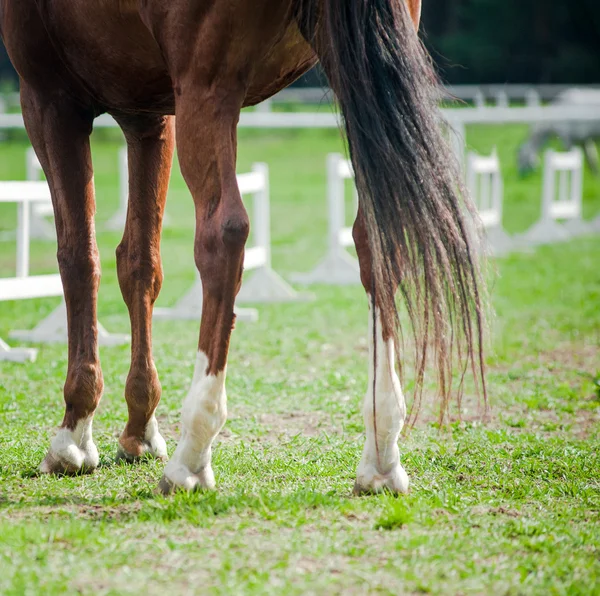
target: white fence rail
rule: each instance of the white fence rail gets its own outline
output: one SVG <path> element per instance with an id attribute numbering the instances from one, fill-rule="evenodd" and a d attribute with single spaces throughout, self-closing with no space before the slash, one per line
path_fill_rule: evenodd
<path id="1" fill-rule="evenodd" d="M 283 302 L 304 299 L 271 268 L 270 205 L 268 165 L 261 163 L 255 163 L 252 172 L 238 175 L 237 180 L 241 195 L 252 195 L 253 201 L 251 216 L 252 235 L 250 240 L 251 246 L 245 250 L 244 267 L 245 271 L 253 271 L 252 277 L 244 281 L 236 302 Z M 197 274 L 195 285 L 171 308 L 155 308 L 154 315 L 156 319 L 188 319 L 199 320 L 202 308 L 202 282 Z M 236 307 L 237 320 L 256 321 L 259 313 L 254 309 L 245 309 Z"/>
<path id="2" fill-rule="evenodd" d="M 442 109 L 441 112 L 445 119 L 452 123 L 473 124 L 539 123 L 573 121 L 600 121 L 600 114 L 598 108 L 594 106 L 553 106 L 527 107 L 496 107 L 450 108 Z M 329 111 L 325 113 L 315 112 L 251 112 L 245 111 L 240 115 L 239 128 L 338 128 L 340 124 L 339 116 Z M 22 114 L 0 114 L 0 129 L 24 129 Z M 97 117 L 94 123 L 94 128 L 118 128 L 117 122 L 110 116 L 106 114 Z"/>
<path id="3" fill-rule="evenodd" d="M 344 249 L 354 245 L 352 234 L 352 228 L 346 224 L 345 193 L 345 181 L 354 179 L 354 174 L 351 162 L 338 153 L 332 153 L 327 156 L 327 193 L 328 229 L 328 248 L 326 256 L 308 273 L 297 273 L 292 276 L 292 281 L 303 284 L 323 283 L 338 285 L 356 284 L 360 282 L 360 277 L 358 261 Z M 355 199 L 354 215 L 358 207 L 358 197 L 355 189 L 354 195 Z"/>
<path id="4" fill-rule="evenodd" d="M 535 97 L 536 105 L 542 100 L 552 100 L 560 93 L 574 87 L 570 85 L 562 85 L 488 84 L 478 85 L 454 85 L 445 87 L 446 95 L 449 99 L 455 98 L 477 102 L 477 97 L 497 99 L 499 93 L 503 93 L 511 100 L 520 101 L 525 100 L 528 106 L 531 98 Z M 290 87 L 280 92 L 271 99 L 272 104 L 291 102 L 313 104 L 322 104 L 333 99 L 333 95 L 330 90 L 319 87 Z M 577 88 L 594 89 L 600 89 L 598 85 L 577 85 Z"/>

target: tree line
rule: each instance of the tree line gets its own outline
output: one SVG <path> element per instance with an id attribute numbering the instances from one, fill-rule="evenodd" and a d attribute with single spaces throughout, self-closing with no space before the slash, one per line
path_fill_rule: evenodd
<path id="1" fill-rule="evenodd" d="M 540 83 L 579 84 L 600 82 L 600 0 L 423 0 L 422 31 L 424 42 L 432 54 L 443 80 L 452 84 L 483 83 Z M 3 47 L 0 52 L 0 80 L 17 79 Z M 321 81 L 317 70 L 303 78 L 300 84 L 313 85 Z"/>

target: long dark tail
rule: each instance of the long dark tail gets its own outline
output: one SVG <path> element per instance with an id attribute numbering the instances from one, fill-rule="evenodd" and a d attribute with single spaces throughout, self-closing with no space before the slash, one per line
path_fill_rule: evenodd
<path id="1" fill-rule="evenodd" d="M 439 85 L 428 55 L 418 38 L 405 0 L 299 0 L 298 20 L 305 35 L 314 45 L 342 110 L 362 209 L 365 218 L 373 260 L 374 284 L 385 333 L 398 342 L 400 324 L 394 296 L 397 284 L 409 316 L 415 341 L 417 388 L 421 386 L 429 345 L 433 346 L 444 416 L 452 390 L 453 355 L 457 355 L 461 363 L 460 388 L 465 369 L 470 365 L 485 395 L 482 343 L 484 324 L 484 294 L 474 246 L 468 228 L 465 207 L 470 208 L 463 192 L 460 173 L 453 154 L 442 133 L 438 107 Z"/>

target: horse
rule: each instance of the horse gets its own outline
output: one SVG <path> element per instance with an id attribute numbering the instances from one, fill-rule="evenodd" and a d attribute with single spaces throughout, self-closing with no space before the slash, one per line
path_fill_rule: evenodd
<path id="1" fill-rule="evenodd" d="M 519 175 L 525 176 L 535 171 L 540 163 L 539 153 L 553 137 L 558 137 L 567 151 L 576 145 L 581 146 L 590 170 L 595 177 L 600 176 L 600 160 L 596 143 L 600 138 L 600 121 L 567 121 L 547 124 L 540 124 L 532 128 L 529 138 L 519 147 L 517 158 Z M 549 104 L 553 106 L 593 106 L 600 107 L 600 90 L 594 89 L 581 89 L 576 88 L 562 91 Z"/>
<path id="2" fill-rule="evenodd" d="M 236 127 L 241 109 L 272 96 L 320 61 L 341 110 L 359 195 L 359 210 L 352 230 L 369 308 L 369 379 L 364 404 L 366 439 L 356 476 L 355 492 L 408 492 L 409 478 L 400 461 L 398 439 L 408 413 L 400 381 L 401 327 L 395 295 L 401 295 L 413 332 L 417 382 L 421 386 L 427 359 L 434 356 L 442 411 L 448 404 L 458 354 L 462 379 L 469 364 L 481 387 L 483 376 L 484 290 L 459 176 L 438 115 L 438 82 L 430 59 L 418 36 L 421 0 L 16 0 L 0 0 L 0 29 L 8 54 L 19 76 L 22 112 L 28 134 L 51 188 L 57 236 L 57 254 L 68 318 L 68 366 L 64 388 L 65 415 L 40 466 L 40 473 L 73 474 L 92 471 L 100 461 L 92 434 L 93 418 L 104 388 L 98 352 L 96 309 L 101 267 L 94 229 L 95 196 L 89 138 L 96 115 L 110 113 L 122 128 L 128 148 L 129 200 L 124 234 L 116 249 L 118 280 L 131 322 L 131 363 L 124 389 L 129 418 L 118 441 L 117 457 L 134 462 L 147 455 L 167 461 L 159 488 L 165 493 L 215 488 L 210 449 L 227 418 L 226 377 L 228 348 L 235 321 L 234 301 L 241 284 L 245 244 L 250 224 L 236 182 Z M 152 310 L 163 280 L 160 252 L 161 227 L 175 143 L 181 170 L 195 205 L 194 259 L 203 283 L 202 311 L 194 375 L 182 408 L 182 435 L 170 460 L 155 417 L 162 389 L 152 355 Z"/>

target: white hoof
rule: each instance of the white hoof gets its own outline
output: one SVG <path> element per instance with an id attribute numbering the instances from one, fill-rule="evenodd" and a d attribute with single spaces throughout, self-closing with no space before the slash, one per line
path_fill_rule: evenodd
<path id="1" fill-rule="evenodd" d="M 157 458 L 165 461 L 168 459 L 168 455 L 166 442 L 160 433 L 158 428 L 158 424 L 154 416 L 152 418 L 146 427 L 145 440 L 144 442 L 147 448 L 147 452 L 151 455 Z"/>
<path id="2" fill-rule="evenodd" d="M 184 465 L 174 463 L 172 466 L 170 461 L 165 468 L 164 474 L 159 484 L 159 490 L 164 494 L 169 494 L 178 490 L 186 491 L 203 490 L 213 490 L 215 487 L 215 478 L 210 464 L 202 469 L 197 473 L 192 472 Z"/>
<path id="3" fill-rule="evenodd" d="M 388 472 L 384 474 L 378 472 L 374 466 L 366 466 L 358 471 L 354 491 L 356 495 L 378 493 L 388 490 L 394 494 L 407 494 L 409 490 L 409 479 L 407 474 L 402 465 L 398 464 Z"/>
<path id="4" fill-rule="evenodd" d="M 97 448 L 92 439 L 92 415 L 86 419 L 78 422 L 76 428 L 72 431 L 66 428 L 61 428 L 53 439 L 48 453 L 39 468 L 41 473 L 46 474 L 54 473 L 61 474 L 75 474 L 81 472 L 91 472 L 99 465 L 99 456 Z"/>

